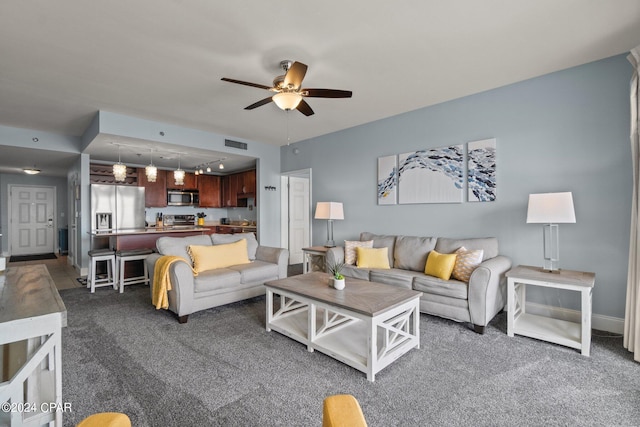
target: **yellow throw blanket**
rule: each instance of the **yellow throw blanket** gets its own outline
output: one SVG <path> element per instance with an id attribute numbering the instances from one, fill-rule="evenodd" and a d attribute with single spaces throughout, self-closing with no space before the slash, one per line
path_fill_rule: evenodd
<path id="1" fill-rule="evenodd" d="M 157 261 L 154 268 L 154 275 L 152 297 L 152 304 L 158 309 L 168 309 L 169 305 L 168 298 L 168 292 L 172 289 L 170 280 L 169 271 L 171 265 L 176 262 L 181 261 L 189 264 L 184 258 L 177 256 L 162 256 Z M 190 265 L 195 277 L 197 274 Z"/>

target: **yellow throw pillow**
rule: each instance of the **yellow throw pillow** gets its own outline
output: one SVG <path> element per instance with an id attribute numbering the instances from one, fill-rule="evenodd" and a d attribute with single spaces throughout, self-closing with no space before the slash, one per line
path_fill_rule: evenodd
<path id="1" fill-rule="evenodd" d="M 431 250 L 428 256 L 425 268 L 425 274 L 430 275 L 445 280 L 449 280 L 455 265 L 456 258 L 456 254 L 441 254 L 434 250 Z"/>
<path id="2" fill-rule="evenodd" d="M 455 251 L 456 257 L 455 265 L 452 274 L 453 278 L 468 283 L 471 275 L 475 269 L 479 266 L 483 258 L 483 250 L 467 250 L 464 246 Z"/>
<path id="3" fill-rule="evenodd" d="M 358 247 L 373 248 L 373 240 L 363 241 L 349 241 L 345 240 L 345 247 L 344 254 L 345 264 L 352 265 L 356 265 L 356 248 Z"/>
<path id="4" fill-rule="evenodd" d="M 356 247 L 356 260 L 358 268 L 367 268 L 390 269 L 388 254 L 388 247 L 380 248 L 372 248 Z"/>
<path id="5" fill-rule="evenodd" d="M 247 242 L 245 238 L 236 242 L 227 244 L 211 245 L 202 246 L 192 245 L 188 245 L 188 252 L 193 262 L 194 270 L 198 273 L 204 271 L 227 267 L 236 265 L 249 263 L 247 248 Z"/>

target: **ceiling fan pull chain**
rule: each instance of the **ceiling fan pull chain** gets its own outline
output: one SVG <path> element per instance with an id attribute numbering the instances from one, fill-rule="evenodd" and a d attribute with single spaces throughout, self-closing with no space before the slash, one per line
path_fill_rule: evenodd
<path id="1" fill-rule="evenodd" d="M 291 145 L 290 144 L 290 140 L 289 125 L 289 116 L 290 110 L 286 110 L 286 124 L 287 142 L 287 146 Z"/>

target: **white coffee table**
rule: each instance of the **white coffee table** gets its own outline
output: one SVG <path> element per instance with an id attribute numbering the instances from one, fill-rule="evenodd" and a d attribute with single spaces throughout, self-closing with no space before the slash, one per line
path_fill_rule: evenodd
<path id="1" fill-rule="evenodd" d="M 408 289 L 350 278 L 346 278 L 346 289 L 339 291 L 329 286 L 329 275 L 320 271 L 265 283 L 266 291 L 266 331 L 274 330 L 306 345 L 309 352 L 317 350 L 366 374 L 369 381 L 375 381 L 375 374 L 412 349 L 419 348 L 419 298 L 423 293 Z M 279 304 L 274 304 L 275 295 L 279 295 Z"/>

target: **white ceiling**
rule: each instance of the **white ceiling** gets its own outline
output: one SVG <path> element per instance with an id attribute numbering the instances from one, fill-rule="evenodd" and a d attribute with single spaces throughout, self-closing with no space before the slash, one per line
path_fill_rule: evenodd
<path id="1" fill-rule="evenodd" d="M 306 2 L 297 0 L 238 0 L 234 1 L 188 0 L 87 1 L 83 0 L 4 1 L 0 5 L 0 124 L 76 136 L 82 135 L 98 109 L 276 145 L 303 140 L 629 51 L 640 43 L 640 0 L 400 0 L 395 2 L 372 0 Z M 307 118 L 296 111 L 286 114 L 272 103 L 248 112 L 243 108 L 271 94 L 265 90 L 223 82 L 222 76 L 267 85 L 281 72 L 278 63 L 285 58 L 309 65 L 303 87 L 353 90 L 353 99 L 307 99 L 316 114 Z"/>

